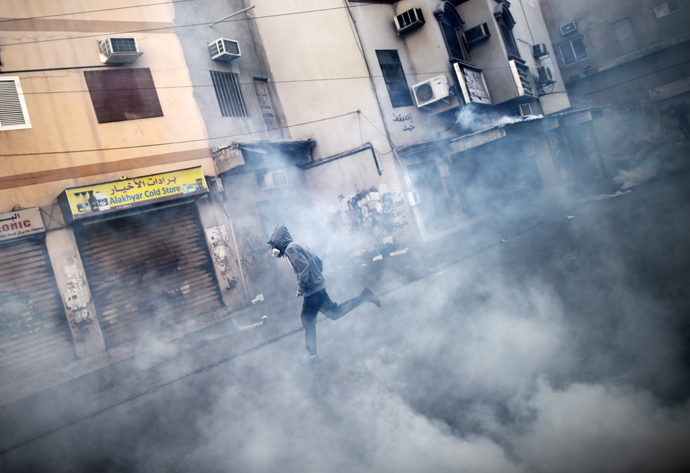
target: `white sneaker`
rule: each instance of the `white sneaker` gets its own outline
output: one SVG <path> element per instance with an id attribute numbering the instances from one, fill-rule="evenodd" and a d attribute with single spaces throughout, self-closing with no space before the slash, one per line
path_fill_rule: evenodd
<path id="1" fill-rule="evenodd" d="M 304 366 L 313 364 L 317 363 L 321 361 L 319 356 L 317 355 L 307 355 L 304 359 L 300 361 L 300 365 Z"/>

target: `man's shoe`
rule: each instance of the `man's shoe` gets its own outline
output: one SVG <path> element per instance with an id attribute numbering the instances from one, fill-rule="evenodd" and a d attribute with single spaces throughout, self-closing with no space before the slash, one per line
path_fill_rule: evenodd
<path id="1" fill-rule="evenodd" d="M 366 288 L 361 293 L 364 298 L 365 301 L 370 302 L 374 304 L 378 307 L 380 308 L 381 306 L 381 302 L 377 296 L 370 290 L 370 289 Z"/>
<path id="2" fill-rule="evenodd" d="M 313 364 L 317 363 L 321 361 L 319 356 L 317 355 L 307 355 L 304 359 L 300 361 L 300 365 L 304 366 Z"/>

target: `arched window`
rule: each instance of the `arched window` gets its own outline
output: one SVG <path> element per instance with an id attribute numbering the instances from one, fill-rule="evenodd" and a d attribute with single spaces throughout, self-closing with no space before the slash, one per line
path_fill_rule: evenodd
<path id="1" fill-rule="evenodd" d="M 515 39 L 512 30 L 516 23 L 508 7 L 505 3 L 499 3 L 494 11 L 494 15 L 500 28 L 505 45 L 510 59 L 521 59 L 518 47 Z"/>
<path id="2" fill-rule="evenodd" d="M 434 12 L 435 16 L 440 24 L 451 62 L 469 62 L 469 55 L 465 46 L 462 34 L 462 27 L 464 23 L 452 3 L 448 1 L 443 3 L 443 8 Z"/>

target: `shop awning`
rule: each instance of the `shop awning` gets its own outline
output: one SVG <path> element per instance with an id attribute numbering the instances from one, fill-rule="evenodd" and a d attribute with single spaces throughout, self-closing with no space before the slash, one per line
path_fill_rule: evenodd
<path id="1" fill-rule="evenodd" d="M 230 171 L 241 172 L 250 172 L 277 167 L 304 165 L 312 161 L 312 151 L 316 143 L 313 139 L 297 139 L 289 140 L 234 141 L 210 149 L 219 174 Z"/>

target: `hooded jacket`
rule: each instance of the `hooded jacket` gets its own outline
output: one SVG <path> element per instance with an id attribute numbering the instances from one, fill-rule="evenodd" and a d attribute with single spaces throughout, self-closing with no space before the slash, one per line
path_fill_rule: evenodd
<path id="1" fill-rule="evenodd" d="M 269 238 L 269 244 L 273 244 L 280 252 L 279 258 L 286 255 L 296 275 L 298 283 L 298 290 L 306 297 L 311 295 L 325 288 L 325 279 L 322 273 L 323 268 L 323 264 L 320 258 L 308 248 L 295 243 L 287 229 L 284 225 L 278 225 L 273 231 Z"/>

